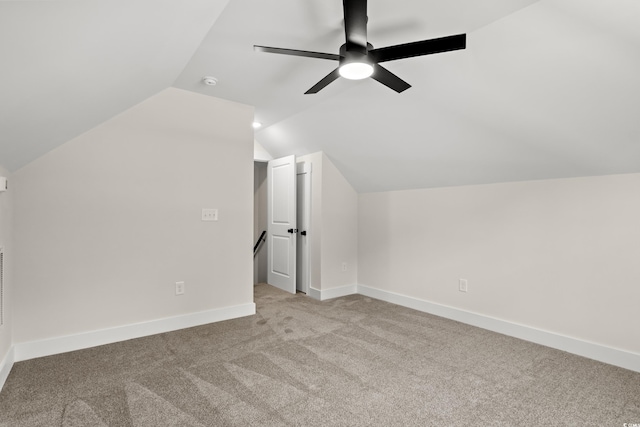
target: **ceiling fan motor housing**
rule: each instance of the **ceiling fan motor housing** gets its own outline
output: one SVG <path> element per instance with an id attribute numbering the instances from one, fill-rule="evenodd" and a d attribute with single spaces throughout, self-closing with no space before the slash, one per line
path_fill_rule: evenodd
<path id="1" fill-rule="evenodd" d="M 339 54 L 340 58 L 339 65 L 342 66 L 353 62 L 360 63 L 367 63 L 372 65 L 374 63 L 368 54 L 369 50 L 373 49 L 373 46 L 369 43 L 367 43 L 367 47 L 360 46 L 351 44 L 352 45 L 343 44 L 340 48 Z"/>
<path id="2" fill-rule="evenodd" d="M 368 42 L 366 47 L 349 43 L 345 43 L 340 49 L 338 72 L 342 77 L 353 80 L 359 80 L 367 78 L 373 75 L 374 71 L 374 63 L 368 53 L 369 49 L 373 47 Z"/>

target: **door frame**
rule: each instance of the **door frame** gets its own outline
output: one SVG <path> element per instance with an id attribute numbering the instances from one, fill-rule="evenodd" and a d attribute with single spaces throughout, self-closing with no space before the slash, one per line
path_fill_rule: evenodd
<path id="1" fill-rule="evenodd" d="M 308 295 L 309 293 L 311 273 L 310 268 L 311 238 L 312 234 L 311 225 L 311 192 L 312 164 L 309 162 L 304 162 L 297 163 L 297 177 L 303 175 L 303 188 L 298 187 L 298 197 L 302 189 L 302 196 L 297 198 L 297 221 L 300 231 L 297 238 L 297 257 L 296 261 L 297 267 L 297 276 L 296 289 Z M 303 218 L 299 218 L 301 209 L 303 213 Z M 302 234 L 302 231 L 306 232 L 306 236 Z"/>

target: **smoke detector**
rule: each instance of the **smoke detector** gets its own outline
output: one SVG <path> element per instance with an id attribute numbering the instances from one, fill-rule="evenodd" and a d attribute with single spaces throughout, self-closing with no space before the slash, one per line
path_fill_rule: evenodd
<path id="1" fill-rule="evenodd" d="M 216 85 L 218 81 L 217 78 L 210 76 L 204 76 L 202 80 L 204 83 L 205 84 L 209 86 L 214 86 Z"/>

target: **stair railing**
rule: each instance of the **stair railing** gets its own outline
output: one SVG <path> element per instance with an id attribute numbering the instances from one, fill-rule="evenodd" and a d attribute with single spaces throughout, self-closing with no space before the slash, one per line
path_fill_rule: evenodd
<path id="1" fill-rule="evenodd" d="M 254 252 L 254 256 L 255 256 L 260 247 L 262 242 L 266 241 L 265 234 L 266 236 L 266 230 L 263 230 L 261 234 L 255 245 L 253 250 Z"/>

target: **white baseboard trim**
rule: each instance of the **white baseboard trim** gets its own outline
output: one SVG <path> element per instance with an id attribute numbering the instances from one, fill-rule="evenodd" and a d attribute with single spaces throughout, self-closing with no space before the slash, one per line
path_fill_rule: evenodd
<path id="1" fill-rule="evenodd" d="M 140 323 L 77 334 L 14 344 L 15 351 L 14 356 L 16 362 L 46 356 L 98 346 L 171 331 L 252 315 L 256 313 L 255 302 L 236 306 L 227 307 Z"/>
<path id="2" fill-rule="evenodd" d="M 340 297 L 355 294 L 357 293 L 357 284 L 348 285 L 339 287 L 322 290 L 320 290 L 310 287 L 309 290 L 309 296 L 317 300 L 323 301 L 326 300 Z"/>
<path id="3" fill-rule="evenodd" d="M 571 353 L 634 371 L 640 372 L 640 354 L 633 353 L 502 320 L 408 296 L 363 285 L 350 285 L 324 290 L 310 288 L 309 296 L 320 301 L 357 293 L 366 296 L 464 323 Z M 0 363 L 0 392 L 4 385 L 15 362 L 137 338 L 256 314 L 255 302 L 237 306 L 229 307 L 147 322 L 73 335 L 15 344 Z"/>
<path id="4" fill-rule="evenodd" d="M 12 368 L 14 363 L 14 346 L 10 347 L 8 352 L 0 363 L 0 392 L 1 392 Z"/>
<path id="5" fill-rule="evenodd" d="M 359 294 L 453 320 L 499 333 L 567 352 L 634 371 L 640 372 L 640 354 L 633 353 L 534 328 L 443 305 L 363 285 L 358 285 L 357 290 Z"/>
<path id="6" fill-rule="evenodd" d="M 309 291 L 307 295 L 312 298 L 316 300 L 321 300 L 322 294 L 323 293 L 319 290 L 315 288 L 311 287 L 309 287 Z"/>

